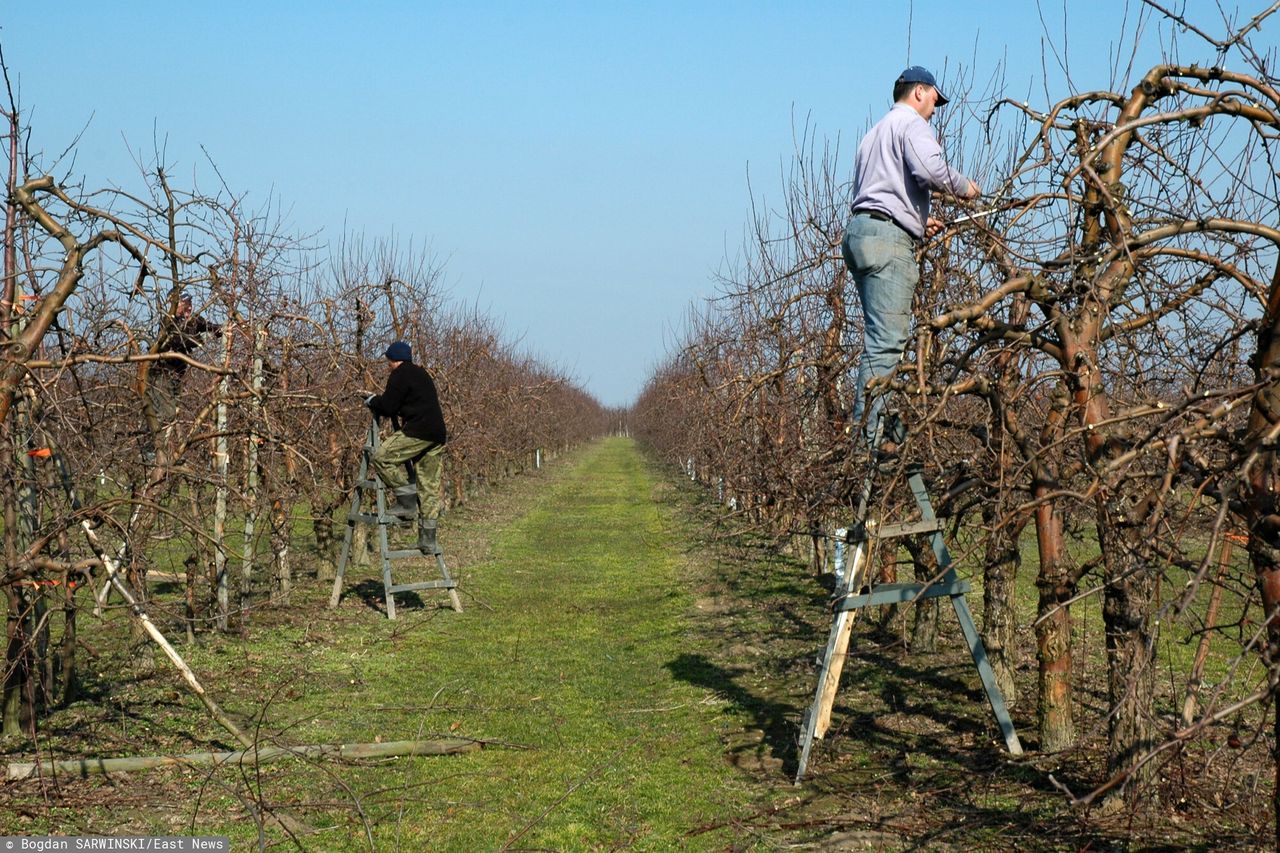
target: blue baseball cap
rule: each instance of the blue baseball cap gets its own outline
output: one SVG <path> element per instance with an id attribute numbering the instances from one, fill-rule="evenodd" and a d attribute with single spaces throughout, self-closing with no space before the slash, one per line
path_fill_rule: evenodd
<path id="1" fill-rule="evenodd" d="M 896 82 L 919 83 L 929 85 L 937 91 L 938 97 L 936 103 L 938 107 L 944 105 L 950 101 L 943 94 L 937 84 L 936 79 L 933 74 L 922 66 L 911 66 L 903 71 Z"/>
<path id="2" fill-rule="evenodd" d="M 390 345 L 386 351 L 385 356 L 388 360 L 395 361 L 408 362 L 412 362 L 412 354 L 410 345 L 403 341 L 396 341 Z"/>

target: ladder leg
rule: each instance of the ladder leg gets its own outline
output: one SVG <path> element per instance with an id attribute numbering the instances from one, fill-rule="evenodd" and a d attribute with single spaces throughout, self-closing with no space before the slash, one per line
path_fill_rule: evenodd
<path id="1" fill-rule="evenodd" d="M 850 643 L 852 629 L 857 616 L 856 611 L 839 611 L 835 616 L 824 656 L 824 677 L 820 679 L 815 705 L 814 737 L 822 738 L 828 729 L 835 698 Z M 869 555 L 868 551 L 869 543 L 864 541 L 857 544 L 848 574 L 849 582 L 842 591 L 847 595 L 862 587 Z"/>
<path id="2" fill-rule="evenodd" d="M 390 620 L 396 620 L 396 608 L 394 596 L 392 589 L 393 583 L 391 575 L 390 562 L 385 554 L 386 546 L 385 538 L 386 536 L 385 529 L 379 532 L 383 540 L 382 545 L 383 550 L 382 565 L 382 570 L 387 617 Z"/>
<path id="3" fill-rule="evenodd" d="M 835 696 L 842 672 L 850 638 L 853 619 L 851 611 L 842 611 L 835 614 L 819 676 L 817 689 L 812 706 L 806 711 L 802 725 L 799 756 L 795 782 L 799 783 L 804 776 L 814 740 L 822 738 L 828 729 Z"/>
<path id="4" fill-rule="evenodd" d="M 1023 751 L 979 634 L 973 621 L 967 600 L 963 594 L 951 595 L 951 601 L 967 645 L 983 685 L 987 698 L 1009 751 L 1013 755 L 1021 755 Z M 941 531 L 936 531 L 932 537 L 932 545 L 940 569 L 945 569 L 944 582 L 953 584 L 957 579 L 950 555 Z M 934 512 L 921 474 L 917 472 L 908 479 L 916 501 L 924 518 L 934 519 Z"/>
<path id="5" fill-rule="evenodd" d="M 806 712 L 802 726 L 796 784 L 800 782 L 806 772 L 813 741 L 822 738 L 828 729 L 835 698 L 846 658 L 857 611 L 840 610 L 835 613 L 821 664 L 817 688 L 812 706 Z M 845 577 L 845 581 L 837 590 L 836 601 L 860 588 L 865 575 L 870 543 L 864 540 L 857 544 Z"/>
<path id="6" fill-rule="evenodd" d="M 378 536 L 387 615 L 389 620 L 396 620 L 396 610 L 394 596 L 392 589 L 393 584 L 390 560 L 388 554 L 389 549 L 387 525 L 380 520 L 378 524 Z M 376 486 L 377 509 L 379 519 L 386 519 L 386 490 L 384 484 L 379 480 Z"/>
<path id="7" fill-rule="evenodd" d="M 329 608 L 336 608 L 340 600 L 346 567 L 349 559 L 356 524 L 354 517 L 349 517 L 339 560 L 336 569 L 336 574 L 329 602 Z M 350 516 L 359 512 L 359 489 L 354 497 Z"/>
<path id="8" fill-rule="evenodd" d="M 384 586 L 385 603 L 388 620 L 396 620 L 396 611 L 389 555 L 389 548 L 387 528 L 387 488 L 376 472 L 373 477 L 381 570 Z M 370 427 L 369 439 L 366 448 L 363 467 L 367 470 L 370 466 L 372 455 L 380 445 L 376 419 Z"/>
<path id="9" fill-rule="evenodd" d="M 442 578 L 445 582 L 453 583 L 452 579 L 449 573 L 444 560 L 443 554 L 438 552 L 435 556 Z M 456 612 L 462 612 L 462 606 L 455 587 L 452 586 L 448 588 L 448 593 L 451 601 L 452 609 Z"/>
<path id="10" fill-rule="evenodd" d="M 1019 739 L 1005 704 L 993 670 L 987 657 L 983 643 L 975 626 L 965 596 L 961 594 L 951 596 L 952 603 L 970 652 L 981 679 L 989 702 L 1009 752 L 1014 756 L 1024 754 Z M 954 571 L 947 573 L 954 578 Z"/>

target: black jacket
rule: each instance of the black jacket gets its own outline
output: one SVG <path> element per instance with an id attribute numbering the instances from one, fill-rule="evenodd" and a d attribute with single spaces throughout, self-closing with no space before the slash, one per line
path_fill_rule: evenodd
<path id="1" fill-rule="evenodd" d="M 408 437 L 428 440 L 440 444 L 447 443 L 447 433 L 435 386 L 429 374 L 420 366 L 411 362 L 406 362 L 391 371 L 383 394 L 373 397 L 367 405 L 378 415 L 399 417 L 402 423 L 401 430 Z"/>
<path id="2" fill-rule="evenodd" d="M 206 333 L 221 334 L 222 330 L 221 325 L 207 321 L 203 317 L 192 315 L 179 319 L 171 315 L 166 315 L 162 321 L 156 349 L 159 353 L 176 353 L 188 355 L 201 345 L 200 336 Z M 186 362 L 179 359 L 161 359 L 156 361 L 153 370 L 160 372 L 167 372 L 180 376 L 185 373 L 189 366 Z"/>

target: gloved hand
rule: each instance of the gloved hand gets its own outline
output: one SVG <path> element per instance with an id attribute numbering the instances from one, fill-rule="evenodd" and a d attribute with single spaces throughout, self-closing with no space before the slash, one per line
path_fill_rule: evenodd
<path id="1" fill-rule="evenodd" d="M 374 400 L 376 395 L 370 395 L 365 398 L 364 404 L 369 408 L 373 409 L 372 402 Z"/>

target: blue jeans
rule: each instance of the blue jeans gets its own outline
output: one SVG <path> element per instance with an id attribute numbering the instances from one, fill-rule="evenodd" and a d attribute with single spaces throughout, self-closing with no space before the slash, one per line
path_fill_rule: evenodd
<path id="1" fill-rule="evenodd" d="M 859 361 L 852 417 L 856 423 L 865 418 L 864 434 L 870 441 L 874 436 L 878 420 L 884 407 L 884 395 L 877 395 L 867 412 L 865 388 L 870 379 L 890 374 L 900 360 L 908 337 L 914 293 L 919 280 L 919 269 L 915 256 L 915 244 L 909 235 L 893 223 L 881 221 L 865 215 L 850 217 L 842 245 L 842 254 L 856 284 L 864 320 L 864 350 Z"/>

